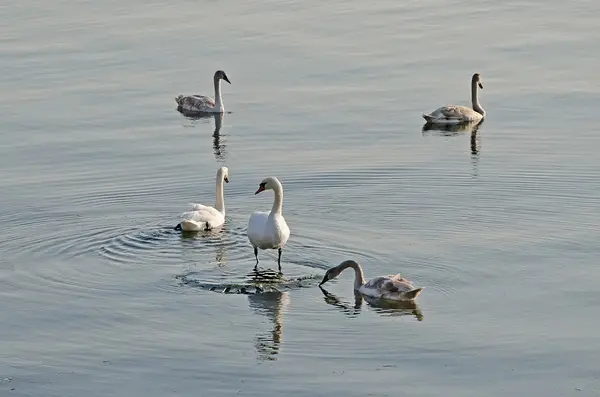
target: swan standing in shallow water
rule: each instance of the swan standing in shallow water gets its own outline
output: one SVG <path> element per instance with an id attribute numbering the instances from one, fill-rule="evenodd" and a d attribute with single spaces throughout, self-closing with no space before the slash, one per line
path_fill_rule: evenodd
<path id="1" fill-rule="evenodd" d="M 355 273 L 354 290 L 359 292 L 364 295 L 375 298 L 399 301 L 412 301 L 419 295 L 423 288 L 415 288 L 408 280 L 401 277 L 400 274 L 389 276 L 377 277 L 365 283 L 362 267 L 356 261 L 352 260 L 346 260 L 339 265 L 328 270 L 325 275 L 319 286 L 336 277 L 344 270 L 348 268 L 354 269 Z"/>
<path id="2" fill-rule="evenodd" d="M 214 75 L 214 79 L 215 99 L 206 96 L 198 95 L 191 95 L 187 96 L 181 95 L 175 98 L 179 109 L 185 112 L 196 113 L 222 113 L 225 111 L 221 94 L 221 80 L 224 80 L 230 84 L 232 84 L 223 70 L 217 70 Z"/>
<path id="3" fill-rule="evenodd" d="M 227 167 L 222 167 L 217 171 L 216 180 L 216 202 L 215 207 L 206 206 L 201 204 L 191 204 L 191 211 L 182 214 L 182 221 L 173 229 L 185 231 L 207 231 L 223 225 L 225 218 L 225 209 L 223 189 L 223 182 L 229 183 Z"/>
<path id="4" fill-rule="evenodd" d="M 429 123 L 446 124 L 455 124 L 481 120 L 486 117 L 486 112 L 480 104 L 478 98 L 478 87 L 483 90 L 482 80 L 479 73 L 475 73 L 472 77 L 471 86 L 471 92 L 472 108 L 456 105 L 445 106 L 435 110 L 429 114 L 422 114 L 423 118 Z"/>
<path id="5" fill-rule="evenodd" d="M 258 250 L 274 249 L 278 249 L 278 266 L 280 274 L 281 272 L 281 261 L 282 249 L 289 238 L 290 234 L 290 230 L 282 214 L 283 188 L 279 180 L 275 177 L 268 177 L 261 182 L 258 189 L 255 193 L 256 194 L 266 190 L 274 190 L 274 202 L 270 212 L 254 212 L 250 217 L 247 230 L 247 236 L 254 249 L 256 260 L 255 271 L 258 267 Z"/>

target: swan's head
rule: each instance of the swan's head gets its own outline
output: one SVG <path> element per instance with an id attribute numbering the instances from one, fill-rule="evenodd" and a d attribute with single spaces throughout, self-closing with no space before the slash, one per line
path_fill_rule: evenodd
<path id="1" fill-rule="evenodd" d="M 215 72 L 214 78 L 218 80 L 219 79 L 221 79 L 231 84 L 231 83 L 226 74 L 223 70 L 219 70 Z"/>
<path id="2" fill-rule="evenodd" d="M 472 82 L 477 84 L 481 90 L 482 89 L 483 89 L 482 79 L 480 74 L 479 73 L 475 73 L 472 78 Z"/>
<path id="3" fill-rule="evenodd" d="M 255 193 L 255 195 L 263 191 L 268 190 L 273 190 L 280 184 L 277 178 L 273 177 L 266 177 L 259 185 L 259 187 Z"/>
<path id="4" fill-rule="evenodd" d="M 228 174 L 228 168 L 226 167 L 220 167 L 217 173 L 217 177 L 218 179 L 221 178 L 227 183 L 229 183 Z"/>
<path id="5" fill-rule="evenodd" d="M 329 281 L 337 277 L 341 272 L 342 271 L 338 268 L 340 267 L 335 267 L 333 268 L 332 268 L 327 271 L 319 285 L 320 286 Z"/>

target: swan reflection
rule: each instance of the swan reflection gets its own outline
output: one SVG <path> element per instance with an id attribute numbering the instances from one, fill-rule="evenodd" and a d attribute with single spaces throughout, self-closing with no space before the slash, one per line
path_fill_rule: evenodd
<path id="1" fill-rule="evenodd" d="M 225 113 L 202 113 L 188 112 L 182 109 L 178 108 L 178 111 L 188 119 L 192 121 L 194 125 L 196 121 L 203 122 L 207 122 L 210 118 L 214 118 L 214 122 L 215 128 L 212 136 L 213 138 L 213 150 L 215 158 L 218 162 L 223 163 L 226 161 L 227 154 L 226 149 L 226 141 L 223 141 L 220 132 L 224 121 Z"/>
<path id="2" fill-rule="evenodd" d="M 481 149 L 481 142 L 477 133 L 479 129 L 483 125 L 484 120 L 454 125 L 437 124 L 427 123 L 422 126 L 422 135 L 434 135 L 446 137 L 459 136 L 459 135 L 470 134 L 470 147 L 471 157 L 474 163 L 474 167 L 476 168 Z"/>
<path id="3" fill-rule="evenodd" d="M 228 222 L 226 218 L 225 224 L 221 227 L 210 230 L 194 231 L 184 231 L 178 232 L 182 243 L 186 248 L 191 248 L 188 250 L 183 250 L 182 252 L 186 261 L 194 262 L 194 257 L 198 254 L 198 248 L 215 247 L 215 261 L 218 266 L 222 267 L 226 265 L 228 261 L 228 252 L 231 244 L 227 226 L 228 226 Z M 186 258 L 187 254 L 190 254 L 190 259 Z"/>
<path id="4" fill-rule="evenodd" d="M 361 311 L 364 300 L 376 312 L 383 316 L 413 316 L 419 321 L 423 320 L 423 314 L 416 302 L 412 301 L 391 301 L 365 296 L 354 290 L 354 304 L 346 302 L 339 298 L 335 295 L 326 291 L 323 287 L 319 287 L 324 296 L 324 302 L 337 308 L 343 313 L 349 317 L 355 317 L 359 315 Z"/>
<path id="5" fill-rule="evenodd" d="M 290 299 L 288 292 L 272 291 L 268 292 L 247 295 L 250 307 L 254 313 L 265 317 L 272 323 L 272 327 L 269 331 L 263 330 L 259 330 L 255 337 L 255 347 L 257 351 L 257 359 L 261 361 L 275 361 L 279 353 L 282 341 L 283 327 L 283 315 L 289 305 Z"/>
<path id="6" fill-rule="evenodd" d="M 422 132 L 424 136 L 428 133 L 432 134 L 436 134 L 444 136 L 455 136 L 467 133 L 473 134 L 476 133 L 484 122 L 484 120 L 458 124 L 445 124 L 425 123 L 422 127 Z"/>

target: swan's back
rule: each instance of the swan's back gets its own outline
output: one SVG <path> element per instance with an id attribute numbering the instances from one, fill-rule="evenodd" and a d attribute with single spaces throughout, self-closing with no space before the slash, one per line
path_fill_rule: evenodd
<path id="1" fill-rule="evenodd" d="M 366 295 L 373 297 L 394 300 L 412 300 L 421 292 L 422 288 L 415 289 L 413 285 L 406 279 L 405 279 L 398 275 L 377 277 L 367 282 L 361 287 L 360 292 Z"/>
<path id="2" fill-rule="evenodd" d="M 424 114 L 423 117 L 427 122 L 432 123 L 450 124 L 461 123 L 467 121 L 475 121 L 480 120 L 483 116 L 473 109 L 465 106 L 457 105 L 449 105 L 438 108 L 429 114 Z"/>
<path id="3" fill-rule="evenodd" d="M 208 112 L 214 109 L 215 105 L 215 100 L 209 97 L 200 95 L 192 95 L 188 96 L 180 95 L 175 99 L 180 108 L 185 111 L 192 112 Z"/>

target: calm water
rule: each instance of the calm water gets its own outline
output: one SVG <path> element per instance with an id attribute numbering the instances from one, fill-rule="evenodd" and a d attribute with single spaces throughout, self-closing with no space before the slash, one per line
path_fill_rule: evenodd
<path id="1" fill-rule="evenodd" d="M 593 1 L 567 2 L 424 1 L 252 2 L 22 1 L 2 5 L 0 100 L 0 219 L 4 228 L 0 244 L 0 395 L 5 396 L 385 396 L 400 395 L 423 396 L 597 396 L 600 391 L 599 283 L 600 195 L 600 132 L 595 117 L 600 106 L 598 25 L 600 5 Z M 244 231 L 250 212 L 270 209 L 273 194 L 253 195 L 259 182 L 268 175 L 279 176 L 285 187 L 284 213 L 293 233 L 282 257 L 287 280 L 275 290 L 256 293 L 248 276 L 255 261 Z M 384 308 L 354 302 L 349 272 L 327 286 L 327 296 L 316 286 L 325 269 L 351 257 L 364 265 L 367 277 L 400 272 L 425 289 L 416 307 Z M 482 72 L 484 87 L 480 100 L 490 115 L 475 133 L 422 131 L 421 113 L 450 102 L 468 104 L 470 75 Z M 222 232 L 185 237 L 171 229 L 189 202 L 213 203 L 216 168 L 227 164 L 231 182 L 224 188 L 228 217 Z M 212 73 L 224 68 L 233 84 L 224 86 L 225 118 L 189 120 L 176 112 L 173 97 L 180 93 L 212 93 Z M 263 266 L 276 267 L 276 252 L 260 252 Z"/>

